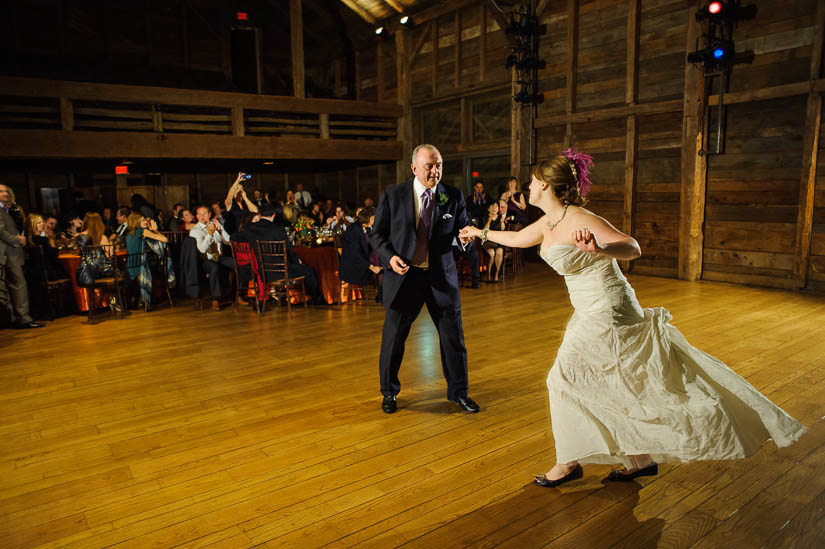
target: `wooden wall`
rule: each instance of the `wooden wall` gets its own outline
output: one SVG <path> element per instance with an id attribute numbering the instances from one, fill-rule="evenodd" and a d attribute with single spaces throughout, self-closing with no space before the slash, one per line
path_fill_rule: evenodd
<path id="1" fill-rule="evenodd" d="M 469 159 L 500 150 L 509 139 L 513 173 L 523 177 L 530 164 L 572 146 L 593 155 L 596 161 L 589 207 L 639 239 L 645 255 L 627 267 L 638 273 L 800 289 L 825 290 L 825 195 L 821 132 L 823 31 L 825 27 L 824 0 L 757 1 L 757 20 L 740 22 L 734 36 L 739 51 L 753 50 L 755 62 L 734 67 L 725 101 L 726 136 L 723 154 L 714 154 L 719 78 L 707 79 L 707 99 L 700 91 L 702 72 L 686 62 L 686 54 L 695 48 L 695 12 L 708 2 L 688 0 L 563 0 L 537 3 L 549 32 L 541 40 L 541 55 L 548 65 L 538 73 L 545 100 L 533 113 L 528 108 L 511 115 L 511 126 L 502 125 L 500 108 L 511 101 L 511 76 L 502 63 L 511 49 L 489 2 L 461 2 L 412 30 L 411 92 L 416 141 L 432 141 L 444 149 L 445 159 Z M 488 124 L 496 128 L 487 143 L 477 140 Z M 696 146 L 696 135 L 705 135 L 704 145 Z M 490 98 L 491 109 L 482 105 Z"/>

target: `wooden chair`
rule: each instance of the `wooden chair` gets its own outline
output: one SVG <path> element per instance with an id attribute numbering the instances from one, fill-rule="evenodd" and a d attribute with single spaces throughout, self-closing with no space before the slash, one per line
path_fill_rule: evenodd
<path id="1" fill-rule="evenodd" d="M 242 295 L 247 293 L 249 287 L 242 287 L 240 283 L 241 278 L 239 271 L 239 267 L 247 267 L 251 270 L 255 297 L 255 309 L 258 314 L 262 314 L 261 303 L 261 298 L 266 297 L 261 294 L 258 281 L 260 274 L 257 257 L 251 246 L 248 242 L 244 242 L 232 240 L 230 242 L 234 265 L 236 285 L 236 294 L 234 302 L 234 310 L 236 313 L 238 301 Z"/>
<path id="2" fill-rule="evenodd" d="M 256 241 L 261 274 L 263 281 L 265 294 L 274 291 L 276 297 L 285 299 L 289 311 L 291 311 L 290 290 L 297 290 L 301 300 L 306 308 L 307 296 L 304 285 L 304 277 L 289 277 L 287 266 L 287 248 L 286 241 L 260 241 Z M 265 311 L 266 300 L 264 300 L 261 312 Z"/>
<path id="3" fill-rule="evenodd" d="M 62 306 L 66 301 L 65 297 L 71 293 L 72 284 L 71 279 L 67 277 L 59 278 L 50 277 L 47 263 L 49 260 L 46 251 L 41 244 L 33 246 L 26 246 L 25 250 L 26 258 L 26 265 L 38 271 L 32 275 L 37 276 L 37 280 L 42 281 L 41 288 L 46 296 L 46 304 L 48 308 L 49 320 L 55 320 L 58 306 Z"/>
<path id="4" fill-rule="evenodd" d="M 81 258 L 81 265 L 87 262 L 96 263 L 104 256 L 112 262 L 112 271 L 110 276 L 96 278 L 92 286 L 85 288 L 89 305 L 88 318 L 89 324 L 94 320 L 95 302 L 95 289 L 111 289 L 110 296 L 110 309 L 122 319 L 127 313 L 122 289 L 125 281 L 125 272 L 121 270 L 114 252 L 114 246 L 110 245 L 86 246 L 80 248 Z"/>

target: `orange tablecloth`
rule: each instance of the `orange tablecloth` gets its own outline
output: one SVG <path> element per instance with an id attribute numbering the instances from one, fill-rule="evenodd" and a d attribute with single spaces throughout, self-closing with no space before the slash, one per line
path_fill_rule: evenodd
<path id="1" fill-rule="evenodd" d="M 89 308 L 88 295 L 85 288 L 79 287 L 76 282 L 76 271 L 80 264 L 81 258 L 79 254 L 67 253 L 60 253 L 58 257 L 71 280 L 78 310 L 85 313 Z M 95 302 L 100 306 L 108 306 L 108 295 L 100 289 L 95 289 Z M 126 250 L 116 252 L 116 256 L 120 257 L 126 255 Z"/>
<path id="2" fill-rule="evenodd" d="M 338 265 L 338 257 L 335 248 L 331 246 L 322 246 L 311 248 L 295 246 L 294 251 L 304 264 L 311 267 L 315 270 L 322 293 L 329 304 L 336 303 L 338 299 L 339 286 Z M 348 292 L 344 292 L 343 301 L 348 299 Z M 356 295 L 360 297 L 360 290 L 356 290 Z"/>

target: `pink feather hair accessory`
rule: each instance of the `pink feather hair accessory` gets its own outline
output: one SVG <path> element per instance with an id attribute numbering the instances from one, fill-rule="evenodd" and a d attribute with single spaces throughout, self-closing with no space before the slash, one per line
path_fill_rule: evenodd
<path id="1" fill-rule="evenodd" d="M 589 178 L 589 172 L 593 165 L 593 158 L 589 155 L 579 152 L 572 148 L 569 148 L 562 153 L 569 161 L 581 193 L 583 198 L 589 191 L 591 186 L 591 182 Z"/>

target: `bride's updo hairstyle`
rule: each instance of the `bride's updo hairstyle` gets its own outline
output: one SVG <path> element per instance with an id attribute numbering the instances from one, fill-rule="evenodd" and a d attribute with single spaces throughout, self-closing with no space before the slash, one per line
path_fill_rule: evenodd
<path id="1" fill-rule="evenodd" d="M 585 197 L 591 188 L 588 173 L 594 163 L 591 156 L 577 152 L 572 148 L 567 150 L 561 155 L 551 159 L 539 162 L 533 169 L 532 174 L 537 179 L 551 186 L 556 197 L 565 205 L 583 206 L 587 201 Z"/>

